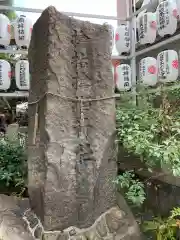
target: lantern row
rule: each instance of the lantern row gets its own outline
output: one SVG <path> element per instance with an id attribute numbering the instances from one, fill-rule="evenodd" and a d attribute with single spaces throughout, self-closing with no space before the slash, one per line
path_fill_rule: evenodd
<path id="1" fill-rule="evenodd" d="M 158 33 L 159 37 L 163 37 L 166 35 L 172 35 L 176 32 L 180 14 L 180 0 L 159 0 L 159 4 L 155 13 L 149 12 L 142 12 L 138 15 L 136 19 L 137 35 L 137 41 L 142 45 L 149 43 L 151 44 L 155 42 Z M 25 46 L 28 48 L 30 42 L 33 25 L 31 19 L 30 19 L 23 15 L 20 15 L 12 24 L 6 15 L 0 14 L 0 45 L 8 46 L 10 43 L 10 39 L 14 38 L 16 42 L 16 45 L 20 47 Z M 125 52 L 128 53 L 130 52 L 130 28 L 128 23 L 118 26 L 115 32 L 115 42 L 118 53 L 120 54 Z"/>
<path id="2" fill-rule="evenodd" d="M 21 15 L 13 22 L 11 22 L 7 16 L 3 14 L 0 14 L 0 45 L 7 47 L 10 45 L 11 39 L 15 39 L 15 44 L 16 42 L 17 47 L 25 47 L 27 50 L 29 46 L 32 33 L 33 25 L 31 19 L 30 19 L 23 15 Z M 112 56 L 112 59 L 122 59 L 127 60 L 127 57 L 123 56 Z M 5 49 L 1 50 L 0 48 L 0 52 L 4 52 L 13 53 L 13 51 L 14 50 L 8 50 L 7 48 L 4 50 Z M 113 37 L 112 46 L 113 48 L 114 42 L 114 30 L 112 26 L 112 33 Z M 22 51 L 20 50 L 16 51 L 14 51 L 15 53 L 19 53 Z M 27 54 L 27 51 L 23 50 L 23 53 Z"/>
<path id="3" fill-rule="evenodd" d="M 0 14 L 0 45 L 7 46 L 9 45 L 12 38 L 14 38 L 17 46 L 20 47 L 24 46 L 24 47 L 28 48 L 29 46 L 30 41 L 32 32 L 33 25 L 31 20 L 25 16 L 24 15 L 20 15 L 12 24 L 8 17 L 2 14 Z"/>
<path id="4" fill-rule="evenodd" d="M 15 76 L 16 87 L 18 90 L 22 90 L 25 91 L 29 90 L 30 75 L 29 72 L 29 62 L 26 60 L 20 60 L 16 62 L 15 66 L 15 70 L 13 74 L 12 74 L 12 69 L 10 64 L 8 61 L 0 59 L 0 91 L 6 91 L 11 87 L 12 79 L 13 75 Z"/>
<path id="5" fill-rule="evenodd" d="M 138 83 L 142 84 L 143 86 L 147 86 L 151 87 L 155 86 L 159 83 L 168 83 L 177 81 L 179 73 L 179 66 L 178 55 L 176 51 L 172 50 L 167 50 L 160 52 L 157 57 L 157 59 L 152 57 L 147 57 L 140 60 L 139 67 L 139 79 Z M 126 91 L 131 90 L 132 86 L 132 76 L 131 67 L 127 64 L 121 64 L 113 68 L 114 79 L 117 90 L 122 91 Z"/>
<path id="6" fill-rule="evenodd" d="M 177 31 L 178 23 L 180 20 L 180 0 L 159 0 L 159 3 L 157 7 L 156 12 L 152 13 L 153 12 L 142 12 L 137 16 L 136 21 L 137 36 L 136 43 L 139 43 L 141 45 L 149 44 L 153 44 L 155 42 L 158 35 L 163 38 L 167 35 L 172 35 Z M 129 53 L 130 51 L 130 37 L 129 39 L 130 28 L 129 23 L 118 26 L 115 33 L 115 42 L 116 48 L 119 54 L 125 53 Z"/>

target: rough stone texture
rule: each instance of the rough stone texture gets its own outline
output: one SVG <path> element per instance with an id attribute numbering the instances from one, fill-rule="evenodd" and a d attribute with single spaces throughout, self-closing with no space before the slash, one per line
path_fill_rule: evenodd
<path id="1" fill-rule="evenodd" d="M 28 230 L 26 225 L 24 221 L 23 222 L 23 217 L 24 209 L 19 207 L 18 201 L 19 200 L 14 197 L 12 197 L 4 195 L 0 195 L 0 239 L 7 240 L 34 240 L 34 239 Z"/>
<path id="2" fill-rule="evenodd" d="M 44 231 L 44 229 L 40 221 L 36 215 L 30 208 L 28 199 L 23 199 L 12 196 L 9 196 L 0 194 L 0 239 L 7 240 L 33 240 L 37 239 L 37 240 L 41 239 Z"/>
<path id="3" fill-rule="evenodd" d="M 18 137 L 18 132 L 19 128 L 18 124 L 14 123 L 9 125 L 8 125 L 6 134 L 7 138 L 11 140 L 12 141 L 17 141 Z"/>
<path id="4" fill-rule="evenodd" d="M 45 231 L 40 221 L 36 215 L 29 207 L 29 203 L 28 199 L 23 199 L 17 198 L 12 196 L 0 195 L 0 239 L 7 240 L 73 240 L 112 240 L 120 239 L 127 240 L 133 239 L 134 240 L 141 239 L 140 232 L 138 226 L 133 217 L 131 212 L 126 211 L 127 213 L 121 210 L 118 206 L 112 208 L 101 215 L 90 227 L 81 229 L 73 226 L 67 228 L 62 231 Z M 118 198 L 121 202 L 123 206 L 123 199 Z M 125 202 L 123 209 L 127 207 Z"/>
<path id="5" fill-rule="evenodd" d="M 35 213 L 29 208 L 28 209 L 27 208 L 25 212 L 24 210 L 23 216 L 23 220 L 26 222 L 27 226 L 28 229 L 32 236 L 36 239 L 41 239 L 44 231 L 44 229 L 41 223 L 41 222 Z"/>
<path id="6" fill-rule="evenodd" d="M 31 80 L 29 103 L 33 102 L 41 98 L 38 104 L 29 104 L 29 157 L 28 161 L 29 167 L 29 192 L 32 208 L 40 218 L 46 230 L 62 230 L 70 226 L 89 227 L 103 213 L 115 205 L 115 194 L 112 181 L 116 175 L 116 163 L 114 155 L 115 123 L 115 108 L 114 99 L 79 103 L 68 98 L 77 98 L 82 97 L 83 99 L 109 97 L 113 95 L 113 82 L 111 66 L 111 33 L 108 26 L 103 26 L 80 21 L 66 16 L 58 12 L 53 7 L 49 7 L 42 14 L 35 24 L 33 30 L 29 53 Z M 39 124 L 35 142 L 34 137 L 35 115 L 38 110 Z M 49 91 L 53 94 L 44 94 Z M 52 95 L 57 93 L 60 97 Z"/>
<path id="7" fill-rule="evenodd" d="M 129 221 L 129 219 L 126 214 L 117 207 L 113 207 L 105 213 L 100 216 L 91 227 L 84 229 L 80 229 L 71 227 L 67 229 L 65 229 L 62 233 L 61 231 L 51 232 L 44 232 L 42 240 L 114 240 L 136 240 L 141 239 L 140 233 L 136 223 L 132 225 Z M 73 235 L 70 233 L 74 233 Z"/>

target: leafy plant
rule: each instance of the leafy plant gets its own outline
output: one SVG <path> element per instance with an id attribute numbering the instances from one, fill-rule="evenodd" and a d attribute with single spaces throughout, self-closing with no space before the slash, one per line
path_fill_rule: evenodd
<path id="1" fill-rule="evenodd" d="M 135 179 L 135 174 L 132 172 L 134 171 L 128 171 L 118 176 L 117 177 L 114 182 L 115 183 L 117 187 L 119 187 L 125 191 L 125 196 L 127 200 L 137 206 L 139 206 L 144 203 L 145 197 L 144 184 L 137 179 Z"/>
<path id="2" fill-rule="evenodd" d="M 0 186 L 1 188 L 5 188 L 18 189 L 20 192 L 25 187 L 27 176 L 27 158 L 25 153 L 25 149 L 18 143 L 16 142 L 12 142 L 8 140 L 1 140 L 0 143 Z"/>
<path id="3" fill-rule="evenodd" d="M 180 121 L 179 108 L 174 108 L 174 102 L 172 105 L 165 94 L 162 98 L 162 102 L 159 108 L 155 108 L 151 105 L 146 105 L 146 108 L 138 107 L 134 106 L 125 108 L 119 107 L 117 109 L 117 113 L 116 117 L 117 121 L 117 126 L 118 140 L 121 145 L 129 152 L 139 156 L 142 161 L 150 168 L 155 167 L 165 167 L 172 172 L 174 176 L 180 176 Z"/>
<path id="4" fill-rule="evenodd" d="M 175 208 L 171 211 L 171 215 L 168 218 L 164 219 L 160 217 L 157 217 L 152 220 L 153 221 L 148 221 L 144 222 L 143 227 L 143 228 L 145 232 L 149 231 L 155 233 L 156 239 L 159 240 L 176 240 L 177 238 L 178 231 L 180 227 L 180 219 L 179 221 L 180 213 L 180 208 Z"/>
<path id="5" fill-rule="evenodd" d="M 138 106 L 134 105 L 130 99 L 125 94 L 117 106 L 116 114 L 117 126 L 117 136 L 120 147 L 121 145 L 130 154 L 138 156 L 141 161 L 147 166 L 148 170 L 152 172 L 154 167 L 162 168 L 166 171 L 170 172 L 175 176 L 180 176 L 180 102 L 179 98 L 180 94 L 180 89 L 169 90 L 165 91 L 160 88 L 155 94 L 147 95 L 144 89 L 139 89 L 138 96 Z M 145 199 L 144 184 L 135 178 L 135 174 L 131 171 L 118 176 L 115 182 L 119 187 L 124 189 L 126 198 L 134 204 L 141 205 Z"/>

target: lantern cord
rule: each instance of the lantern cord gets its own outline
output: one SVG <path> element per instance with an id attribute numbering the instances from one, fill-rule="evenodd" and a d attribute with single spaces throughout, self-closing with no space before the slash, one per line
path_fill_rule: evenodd
<path id="1" fill-rule="evenodd" d="M 29 102 L 28 105 L 36 105 L 36 111 L 37 111 L 37 107 L 39 102 L 43 99 L 46 97 L 44 96 L 50 95 L 58 97 L 62 99 L 69 100 L 69 101 L 78 102 L 80 107 L 80 122 L 79 137 L 83 142 L 86 138 L 84 120 L 83 103 L 87 102 L 100 101 L 114 99 L 117 97 L 114 95 L 107 97 L 92 98 L 88 99 L 84 99 L 81 97 L 74 98 L 62 96 L 60 94 L 56 94 L 51 92 L 47 92 L 40 97 L 40 98 L 35 101 Z M 32 143 L 34 146 L 35 142 L 36 136 L 35 136 Z M 37 126 L 34 126 L 35 129 L 36 129 Z M 36 131 L 36 130 L 33 131 L 37 132 Z M 35 113 L 37 114 L 37 112 Z"/>
<path id="2" fill-rule="evenodd" d="M 88 102 L 99 101 L 112 99 L 116 98 L 116 95 L 109 96 L 105 97 L 91 98 L 86 99 L 84 98 L 78 98 L 80 97 L 74 98 L 62 96 L 61 95 L 50 92 L 47 92 L 44 94 L 38 99 L 36 101 L 28 102 L 28 105 L 32 105 L 37 104 L 47 95 L 50 95 L 58 97 L 62 99 L 63 99 L 76 102 L 80 102 L 80 103 L 84 102 Z"/>

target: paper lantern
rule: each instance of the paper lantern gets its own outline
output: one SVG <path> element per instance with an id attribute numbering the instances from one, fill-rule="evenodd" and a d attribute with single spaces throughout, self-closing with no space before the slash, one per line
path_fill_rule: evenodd
<path id="1" fill-rule="evenodd" d="M 164 83 L 169 82 L 173 82 L 177 80 L 178 76 L 179 68 L 178 55 L 176 51 L 172 50 L 167 50 L 159 53 L 157 58 L 158 72 L 158 81 Z"/>
<path id="2" fill-rule="evenodd" d="M 150 0 L 144 0 L 141 6 L 141 8 L 147 5 L 147 4 L 151 4 L 150 5 L 147 10 L 149 12 L 155 12 L 159 2 L 158 0 L 152 0 L 154 1 Z"/>
<path id="3" fill-rule="evenodd" d="M 5 60 L 0 59 L 0 89 L 1 91 L 5 91 L 9 89 L 11 84 L 11 67 L 9 62 Z"/>
<path id="4" fill-rule="evenodd" d="M 29 62 L 26 60 L 20 60 L 16 63 L 15 67 L 15 71 L 16 85 L 19 90 L 29 90 L 29 77 L 30 79 L 29 70 Z"/>
<path id="5" fill-rule="evenodd" d="M 166 35 L 172 35 L 176 32 L 177 28 L 178 11 L 176 1 L 172 0 L 165 0 L 158 5 L 156 13 L 157 17 L 157 28 L 158 34 L 162 37 L 164 37 Z"/>
<path id="6" fill-rule="evenodd" d="M 120 65 L 116 67 L 115 71 L 116 75 L 115 75 L 116 77 L 115 82 L 116 80 L 115 84 L 116 82 L 116 88 L 120 91 L 127 91 L 131 89 L 132 85 L 131 68 L 128 64 L 120 64 Z"/>
<path id="7" fill-rule="evenodd" d="M 10 44 L 11 36 L 11 26 L 10 21 L 8 17 L 2 14 L 0 14 L 0 45 L 7 46 Z"/>
<path id="8" fill-rule="evenodd" d="M 17 46 L 21 47 L 23 46 L 28 47 L 31 39 L 32 29 L 32 21 L 30 19 L 23 15 L 19 16 L 21 17 L 18 17 L 14 24 L 14 35 Z"/>
<path id="9" fill-rule="evenodd" d="M 121 25 L 117 27 L 115 34 L 115 43 L 116 49 L 119 55 L 121 55 L 123 53 L 129 53 L 130 51 L 130 40 L 129 25 Z"/>
<path id="10" fill-rule="evenodd" d="M 148 57 L 141 59 L 139 66 L 139 75 L 140 81 L 143 85 L 148 86 L 153 86 L 157 84 L 157 60 L 155 58 L 151 57 Z"/>
<path id="11" fill-rule="evenodd" d="M 157 26 L 156 15 L 155 13 L 151 13 L 147 12 L 149 13 L 144 13 L 139 16 L 138 15 L 137 22 L 137 27 L 138 33 L 139 43 L 143 45 L 144 44 L 151 44 L 155 42 L 156 38 L 156 28 Z"/>

